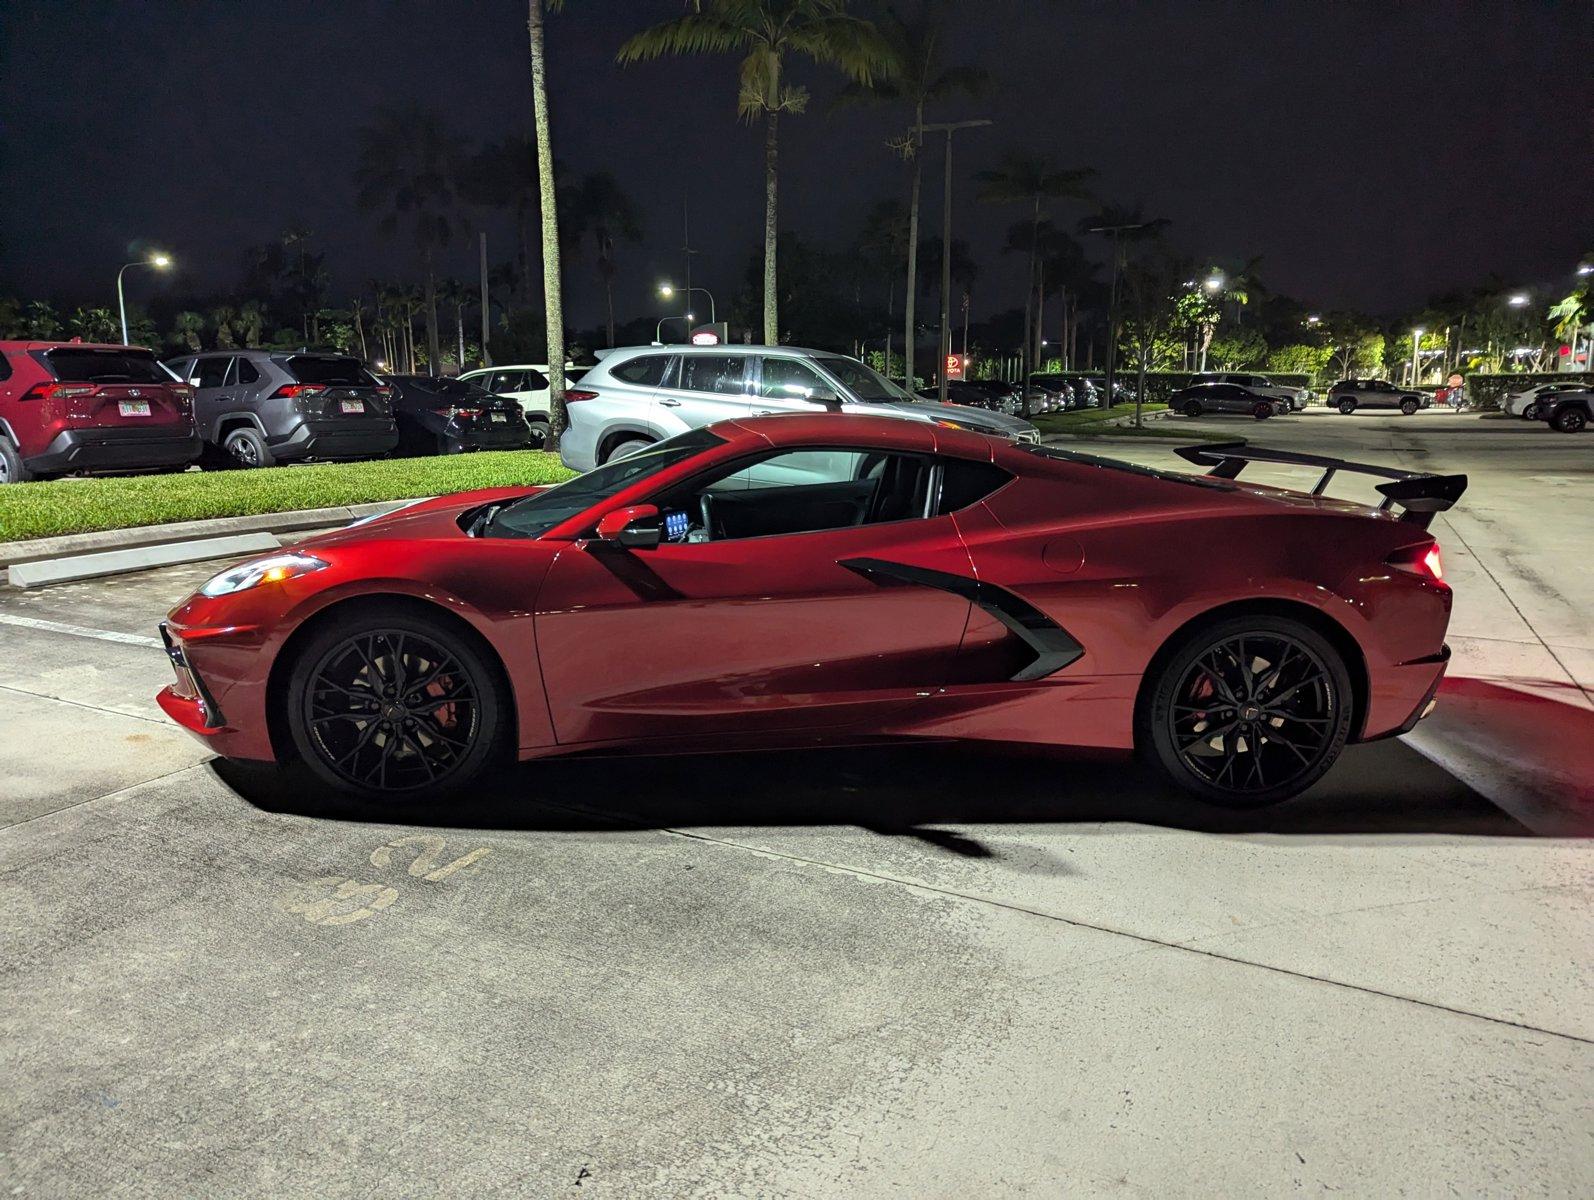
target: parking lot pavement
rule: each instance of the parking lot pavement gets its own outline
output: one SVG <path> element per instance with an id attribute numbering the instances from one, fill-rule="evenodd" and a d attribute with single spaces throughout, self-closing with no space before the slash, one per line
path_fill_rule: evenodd
<path id="1" fill-rule="evenodd" d="M 1225 814 L 1160 793 L 1130 768 L 958 748 L 541 763 L 509 771 L 474 803 L 445 812 L 312 809 L 293 781 L 215 765 L 157 718 L 149 699 L 169 670 L 148 639 L 162 611 L 214 569 L 201 565 L 0 597 L 0 818 L 0 967 L 8 1002 L 0 1019 L 0 1186 L 23 1195 L 541 1195 L 568 1188 L 610 1196 L 1059 1193 L 1270 1194 L 1305 1188 L 1359 1193 L 1588 1195 L 1594 1187 L 1594 1029 L 1586 939 L 1594 881 L 1588 845 L 1529 805 L 1503 806 L 1403 740 L 1355 748 L 1313 792 L 1270 812 Z M 1548 640 L 1556 599 L 1528 595 L 1558 535 L 1528 528 L 1558 476 L 1587 479 L 1554 443 L 1492 458 L 1474 435 L 1425 413 L 1405 433 L 1374 417 L 1270 421 L 1266 442 L 1470 471 L 1497 533 L 1457 512 L 1441 533 L 1478 664 L 1559 660 L 1583 627 Z M 1580 559 L 1561 590 L 1590 595 Z M 1587 529 L 1586 490 L 1562 496 Z M 1126 456 L 1167 454 L 1148 440 L 1129 443 Z"/>

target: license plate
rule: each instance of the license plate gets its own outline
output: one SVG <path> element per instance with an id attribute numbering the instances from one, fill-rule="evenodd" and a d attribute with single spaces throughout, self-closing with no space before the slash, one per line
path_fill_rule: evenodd
<path id="1" fill-rule="evenodd" d="M 346 414 L 362 413 L 366 410 L 363 401 L 356 399 L 346 399 L 341 401 L 341 411 Z"/>
<path id="2" fill-rule="evenodd" d="M 126 417 L 151 415 L 150 403 L 146 401 L 120 401 L 119 406 L 120 415 Z"/>
<path id="3" fill-rule="evenodd" d="M 507 423 L 508 419 L 507 414 L 499 413 L 491 413 L 491 421 L 495 423 Z"/>

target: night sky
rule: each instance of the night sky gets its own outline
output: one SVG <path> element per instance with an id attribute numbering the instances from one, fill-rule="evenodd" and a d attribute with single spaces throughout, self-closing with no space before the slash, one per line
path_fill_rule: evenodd
<path id="1" fill-rule="evenodd" d="M 1352 306 L 1387 314 L 1495 272 L 1511 285 L 1559 281 L 1594 242 L 1594 5 L 1583 3 L 1135 3 L 980 0 L 954 13 L 956 57 L 991 69 L 999 85 L 987 100 L 953 102 L 936 117 L 990 116 L 996 127 L 961 136 L 954 219 L 983 268 L 975 295 L 977 315 L 1021 303 L 1021 264 L 998 249 L 1018 210 L 977 204 L 970 175 L 1013 147 L 1045 152 L 1061 166 L 1095 166 L 1103 195 L 1169 218 L 1180 249 L 1224 261 L 1263 256 L 1258 272 L 1270 287 L 1321 307 Z M 0 2 L 0 292 L 113 305 L 115 271 L 132 243 L 167 247 L 182 266 L 178 279 L 139 279 L 135 289 L 226 290 L 238 282 L 243 249 L 298 221 L 314 231 L 335 278 L 334 303 L 372 277 L 415 276 L 407 243 L 386 243 L 354 204 L 355 132 L 378 105 L 417 103 L 436 109 L 474 143 L 531 127 L 524 3 L 502 0 L 465 4 L 374 0 L 51 3 Z M 680 278 L 682 196 L 690 199 L 698 281 L 728 305 L 761 232 L 761 133 L 736 122 L 734 60 L 712 58 L 615 67 L 614 50 L 632 31 L 681 11 L 679 0 L 573 0 L 549 25 L 556 154 L 572 174 L 609 168 L 647 212 L 647 239 L 622 249 L 616 308 L 620 318 L 664 311 L 651 292 L 658 278 Z M 893 111 L 825 111 L 836 77 L 799 68 L 816 93 L 809 114 L 784 121 L 783 225 L 818 240 L 849 241 L 875 199 L 906 194 L 905 173 L 883 142 L 904 119 Z M 571 324 L 596 324 L 602 293 L 589 255 L 566 269 Z M 510 257 L 508 219 L 484 214 L 494 262 Z M 938 229 L 940 155 L 934 152 L 925 218 Z M 470 276 L 474 245 L 454 250 L 444 270 Z M 1070 228 L 1084 209 L 1063 205 L 1055 215 Z"/>

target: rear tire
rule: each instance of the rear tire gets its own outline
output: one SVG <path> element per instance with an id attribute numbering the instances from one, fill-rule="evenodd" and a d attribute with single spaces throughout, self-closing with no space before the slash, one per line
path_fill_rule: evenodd
<path id="1" fill-rule="evenodd" d="M 529 448 L 535 450 L 542 450 L 547 446 L 550 428 L 549 420 L 533 418 L 528 420 L 530 435 Z"/>
<path id="2" fill-rule="evenodd" d="M 469 639 L 442 622 L 392 604 L 366 604 L 332 619 L 312 636 L 295 657 L 286 689 L 287 724 L 298 755 L 321 782 L 345 794 L 388 801 L 419 798 L 433 799 L 460 793 L 503 756 L 510 730 L 512 708 L 501 670 Z"/>
<path id="3" fill-rule="evenodd" d="M 33 472 L 28 469 L 19 452 L 8 439 L 0 436 L 0 484 L 28 482 L 36 478 Z"/>
<path id="4" fill-rule="evenodd" d="M 263 436 L 252 427 L 238 427 L 225 434 L 222 446 L 233 466 L 245 468 L 268 467 L 277 464 Z"/>
<path id="5" fill-rule="evenodd" d="M 1202 405 L 1197 401 L 1191 400 L 1184 405 L 1182 410 L 1184 415 L 1190 418 L 1195 418 L 1201 416 L 1204 410 Z"/>
<path id="6" fill-rule="evenodd" d="M 1532 420 L 1537 418 L 1537 404 L 1529 404 L 1523 410 L 1520 415 L 1521 419 L 1526 420 Z"/>
<path id="7" fill-rule="evenodd" d="M 1346 398 L 1338 401 L 1337 406 L 1339 412 L 1343 415 L 1351 415 L 1356 409 L 1356 401 L 1352 399 Z"/>
<path id="8" fill-rule="evenodd" d="M 1586 414 L 1582 410 L 1575 408 L 1563 408 L 1552 417 L 1550 423 L 1557 431 L 1565 433 L 1575 433 L 1580 432 L 1586 427 L 1588 419 Z"/>
<path id="9" fill-rule="evenodd" d="M 644 450 L 654 443 L 646 438 L 629 438 L 617 442 L 609 448 L 603 459 L 604 464 L 613 462 Z"/>
<path id="10" fill-rule="evenodd" d="M 1136 747 L 1170 782 L 1212 803 L 1234 808 L 1256 808 L 1283 801 L 1309 788 L 1326 773 L 1345 746 L 1351 727 L 1353 694 L 1348 670 L 1336 649 L 1310 626 L 1288 617 L 1259 615 L 1230 618 L 1198 628 L 1181 638 L 1148 681 L 1136 716 Z"/>
<path id="11" fill-rule="evenodd" d="M 1252 414 L 1254 419 L 1259 420 L 1267 419 L 1273 415 L 1273 407 L 1271 403 L 1264 402 L 1254 405 Z"/>

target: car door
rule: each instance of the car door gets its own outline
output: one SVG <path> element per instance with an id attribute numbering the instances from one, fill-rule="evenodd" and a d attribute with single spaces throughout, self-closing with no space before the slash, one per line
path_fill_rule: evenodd
<path id="1" fill-rule="evenodd" d="M 754 406 L 754 415 L 770 415 L 781 412 L 801 412 L 812 413 L 824 411 L 823 407 L 810 398 L 816 395 L 839 394 L 838 386 L 805 360 L 793 356 L 765 354 L 759 357 L 757 378 L 748 385 L 758 401 Z"/>
<path id="2" fill-rule="evenodd" d="M 558 553 L 536 601 L 536 637 L 551 718 L 561 744 L 640 738 L 679 739 L 841 727 L 881 719 L 928 700 L 948 680 L 970 612 L 969 599 L 946 587 L 905 583 L 901 573 L 937 580 L 970 581 L 972 565 L 951 516 L 927 515 L 935 492 L 923 491 L 924 509 L 909 513 L 921 492 L 895 486 L 915 470 L 930 471 L 932 438 L 924 431 L 924 454 L 874 454 L 865 480 L 819 480 L 795 487 L 747 488 L 738 497 L 745 521 L 765 503 L 764 517 L 782 532 L 664 542 L 651 549 L 628 549 L 588 540 Z M 682 536 L 675 517 L 691 514 L 702 494 L 739 479 L 727 476 L 659 500 L 672 534 Z M 867 492 L 866 505 L 887 519 L 850 523 L 846 506 Z M 879 498 L 901 497 L 906 507 L 875 510 Z M 740 468 L 770 467 L 777 452 Z"/>
<path id="3" fill-rule="evenodd" d="M 194 410 L 196 423 L 206 440 L 215 441 L 216 422 L 231 406 L 232 391 L 229 382 L 233 357 L 226 355 L 201 356 L 195 361 L 191 378 L 194 388 Z"/>
<path id="4" fill-rule="evenodd" d="M 703 427 L 719 421 L 751 416 L 755 408 L 750 392 L 752 355 L 744 355 L 683 353 L 664 385 L 655 392 L 656 403 L 687 428 Z"/>

